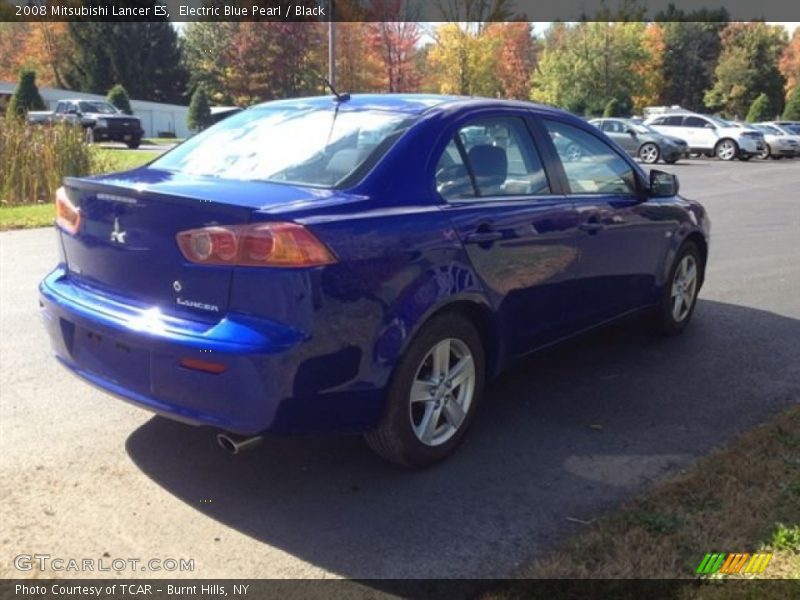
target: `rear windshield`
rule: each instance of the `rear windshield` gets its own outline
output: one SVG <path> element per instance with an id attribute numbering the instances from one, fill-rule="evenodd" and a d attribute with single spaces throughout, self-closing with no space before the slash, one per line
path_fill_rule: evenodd
<path id="1" fill-rule="evenodd" d="M 255 180 L 323 187 L 335 187 L 377 161 L 414 119 L 405 114 L 374 110 L 337 110 L 333 101 L 331 108 L 307 107 L 260 107 L 249 109 L 228 118 L 197 135 L 153 163 L 150 167 L 191 174 L 237 180 Z"/>

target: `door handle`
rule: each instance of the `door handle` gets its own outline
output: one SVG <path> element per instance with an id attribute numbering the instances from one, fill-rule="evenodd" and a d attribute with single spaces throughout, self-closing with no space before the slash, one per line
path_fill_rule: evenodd
<path id="1" fill-rule="evenodd" d="M 502 239 L 503 235 L 501 232 L 489 230 L 480 230 L 475 232 L 471 233 L 466 236 L 466 242 L 471 243 L 486 243 L 496 241 Z"/>
<path id="2" fill-rule="evenodd" d="M 598 221 L 587 221 L 579 225 L 579 229 L 587 232 L 591 234 L 596 233 L 601 230 L 605 227 L 603 224 Z"/>

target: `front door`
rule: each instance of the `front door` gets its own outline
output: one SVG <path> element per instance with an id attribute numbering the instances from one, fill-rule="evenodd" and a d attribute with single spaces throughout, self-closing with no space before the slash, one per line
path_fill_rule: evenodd
<path id="1" fill-rule="evenodd" d="M 647 201 L 641 190 L 633 166 L 598 136 L 573 125 L 559 121 L 542 119 L 542 123 L 552 138 L 560 136 L 581 147 L 580 159 L 576 159 L 560 150 L 563 145 L 555 144 L 569 191 L 568 196 L 579 216 L 578 248 L 580 256 L 573 292 L 568 296 L 578 299 L 578 304 L 570 309 L 575 316 L 575 329 L 593 325 L 651 302 L 658 268 L 663 261 L 670 232 L 677 225 L 676 216 L 669 207 Z"/>

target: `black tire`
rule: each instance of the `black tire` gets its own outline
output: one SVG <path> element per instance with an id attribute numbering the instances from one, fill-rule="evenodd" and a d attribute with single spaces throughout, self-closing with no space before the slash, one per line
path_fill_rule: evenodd
<path id="1" fill-rule="evenodd" d="M 126 142 L 127 147 L 130 149 L 137 149 L 140 145 L 140 140 L 136 140 L 134 141 Z"/>
<path id="2" fill-rule="evenodd" d="M 687 241 L 680 248 L 670 269 L 668 278 L 665 284 L 660 305 L 657 310 L 652 314 L 651 327 L 656 334 L 670 336 L 682 333 L 690 322 L 697 302 L 697 297 L 703 281 L 705 266 L 700 250 L 694 242 Z M 697 267 L 696 282 L 693 299 L 687 314 L 678 321 L 673 314 L 673 303 L 672 290 L 678 268 L 687 255 L 692 257 Z"/>
<path id="3" fill-rule="evenodd" d="M 714 148 L 714 154 L 719 160 L 730 161 L 736 158 L 739 154 L 739 148 L 737 143 L 733 140 L 727 138 L 719 141 Z M 732 144 L 732 153 L 728 150 Z"/>
<path id="4" fill-rule="evenodd" d="M 451 454 L 461 442 L 474 416 L 482 395 L 485 377 L 485 354 L 480 335 L 475 327 L 467 318 L 453 312 L 434 316 L 418 332 L 396 366 L 390 381 L 383 415 L 377 428 L 364 436 L 369 447 L 380 456 L 392 462 L 408 467 L 424 467 L 437 463 Z M 412 424 L 411 386 L 430 351 L 440 342 L 452 338 L 465 343 L 473 358 L 475 370 L 474 388 L 472 399 L 461 424 L 447 441 L 435 446 L 423 443 L 414 432 Z"/>

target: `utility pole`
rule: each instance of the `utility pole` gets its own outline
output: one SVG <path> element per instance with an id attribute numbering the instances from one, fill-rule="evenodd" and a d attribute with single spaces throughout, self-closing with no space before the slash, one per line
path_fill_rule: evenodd
<path id="1" fill-rule="evenodd" d="M 328 80 L 335 89 L 336 84 L 335 77 L 335 33 L 334 10 L 334 0 L 329 0 L 329 13 L 328 36 Z"/>

